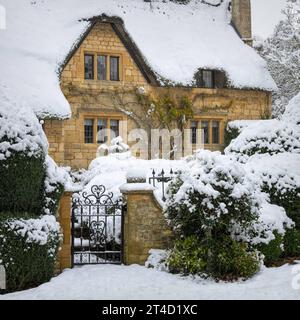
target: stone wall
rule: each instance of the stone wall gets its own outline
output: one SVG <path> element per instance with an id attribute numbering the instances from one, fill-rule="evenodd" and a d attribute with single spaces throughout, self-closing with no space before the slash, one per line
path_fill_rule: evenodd
<path id="1" fill-rule="evenodd" d="M 169 228 L 164 217 L 161 206 L 157 202 L 149 185 L 145 183 L 146 184 L 135 184 L 135 188 L 128 184 L 124 186 L 121 191 L 126 196 L 127 202 L 127 211 L 124 217 L 124 264 L 139 264 L 144 265 L 145 261 L 147 260 L 150 249 L 164 249 L 171 248 L 172 244 L 172 232 Z"/>
<path id="2" fill-rule="evenodd" d="M 125 265 L 136 264 L 144 265 L 148 257 L 150 249 L 167 249 L 172 247 L 173 241 L 173 234 L 171 230 L 168 226 L 164 216 L 162 208 L 155 198 L 153 193 L 153 189 L 148 183 L 139 183 L 141 184 L 124 184 L 121 190 L 127 201 L 127 211 L 124 215 L 123 228 L 124 232 L 123 239 L 123 261 Z M 71 247 L 71 206 L 72 192 L 65 192 L 60 202 L 58 220 L 62 229 L 63 237 L 60 251 L 58 256 L 57 273 L 61 272 L 65 269 L 71 267 L 72 252 Z M 130 188 L 126 187 L 130 185 Z"/>

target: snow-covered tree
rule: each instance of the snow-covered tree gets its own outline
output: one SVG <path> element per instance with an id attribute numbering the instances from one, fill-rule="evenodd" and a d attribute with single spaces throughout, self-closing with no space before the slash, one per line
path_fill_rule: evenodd
<path id="1" fill-rule="evenodd" d="M 257 41 L 255 45 L 257 50 L 268 63 L 268 67 L 279 89 L 273 96 L 273 117 L 280 117 L 284 111 L 284 107 L 287 105 L 288 101 L 300 91 L 300 0 L 287 0 L 286 8 L 283 11 L 283 19 L 279 22 L 275 28 L 273 35 L 264 41 Z"/>

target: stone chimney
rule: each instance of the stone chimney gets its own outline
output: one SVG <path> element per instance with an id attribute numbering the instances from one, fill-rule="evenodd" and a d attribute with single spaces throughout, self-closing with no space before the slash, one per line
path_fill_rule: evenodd
<path id="1" fill-rule="evenodd" d="M 232 7 L 231 6 L 232 14 L 232 22 L 234 25 L 237 31 L 238 32 L 245 43 L 251 46 L 253 41 L 252 36 L 251 12 L 251 5 L 250 0 L 233 0 L 231 1 Z"/>

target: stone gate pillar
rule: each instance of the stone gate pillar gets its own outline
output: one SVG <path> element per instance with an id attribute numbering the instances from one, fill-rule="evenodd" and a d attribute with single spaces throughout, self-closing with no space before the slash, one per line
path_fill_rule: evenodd
<path id="1" fill-rule="evenodd" d="M 121 191 L 127 200 L 127 211 L 124 217 L 124 262 L 126 265 L 133 264 L 137 264 L 144 265 L 148 257 L 149 251 L 151 249 L 166 249 L 171 247 L 172 241 L 172 232 L 168 226 L 164 216 L 162 208 L 156 199 L 153 193 L 154 189 L 150 184 L 144 182 L 142 183 L 126 183 L 121 187 Z"/>
<path id="2" fill-rule="evenodd" d="M 65 192 L 64 193 L 60 201 L 59 212 L 58 220 L 62 229 L 63 235 L 63 241 L 61 246 L 61 250 L 59 252 L 59 271 L 61 272 L 67 268 L 71 268 L 71 204 L 73 192 Z"/>

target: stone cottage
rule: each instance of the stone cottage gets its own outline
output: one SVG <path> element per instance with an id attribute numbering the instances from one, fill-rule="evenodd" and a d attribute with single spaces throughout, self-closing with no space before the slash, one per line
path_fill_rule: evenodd
<path id="1" fill-rule="evenodd" d="M 73 168 L 86 168 L 95 157 L 100 144 L 109 143 L 113 136 L 121 136 L 126 143 L 131 129 L 147 127 L 147 112 L 141 102 L 140 95 L 145 95 L 157 98 L 166 95 L 179 99 L 184 96 L 192 103 L 193 117 L 188 119 L 184 125 L 191 130 L 190 143 L 196 145 L 198 137 L 196 130 L 201 129 L 204 147 L 213 150 L 222 150 L 224 145 L 224 130 L 228 121 L 239 119 L 259 119 L 270 111 L 271 103 L 271 92 L 276 87 L 266 68 L 264 61 L 252 50 L 251 13 L 250 0 L 193 1 L 186 5 L 158 0 L 147 1 L 141 0 L 128 1 L 127 7 L 122 0 L 113 0 L 110 6 L 106 5 L 92 17 L 83 17 L 82 22 L 88 25 L 85 31 L 74 45 L 61 67 L 60 78 L 61 89 L 71 107 L 71 118 L 67 119 L 48 118 L 44 120 L 44 129 L 49 141 L 49 153 L 58 164 L 71 166 Z M 104 135 L 97 132 L 108 129 Z"/>

